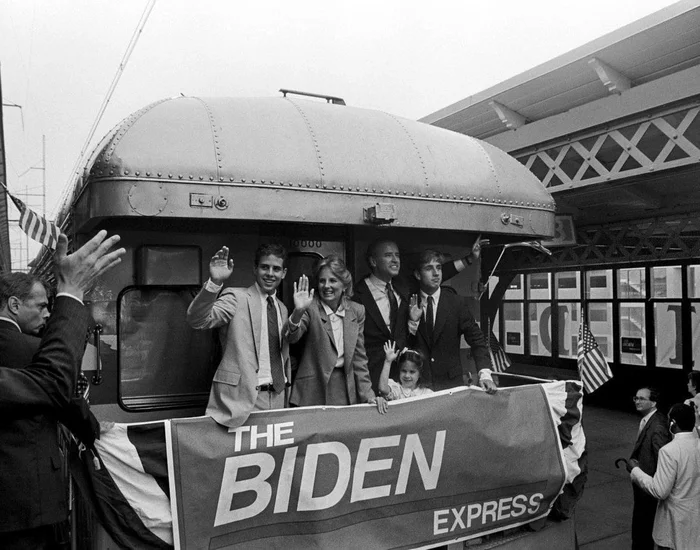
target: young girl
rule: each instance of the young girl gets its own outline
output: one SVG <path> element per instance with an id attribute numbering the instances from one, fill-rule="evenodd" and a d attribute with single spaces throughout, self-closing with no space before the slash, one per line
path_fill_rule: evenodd
<path id="1" fill-rule="evenodd" d="M 423 366 L 423 358 L 420 352 L 405 348 L 400 352 L 396 351 L 394 342 L 389 341 L 384 344 L 385 359 L 379 382 L 379 392 L 389 400 L 394 400 L 425 395 L 433 391 L 420 385 L 420 378 Z M 398 357 L 399 376 L 400 384 L 389 378 L 389 373 L 392 362 Z"/>

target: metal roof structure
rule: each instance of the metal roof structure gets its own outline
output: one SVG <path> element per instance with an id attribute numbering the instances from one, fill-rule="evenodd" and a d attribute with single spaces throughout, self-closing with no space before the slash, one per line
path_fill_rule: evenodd
<path id="1" fill-rule="evenodd" d="M 373 205 L 389 203 L 397 213 L 393 226 L 474 231 L 521 237 L 552 235 L 555 202 L 535 176 L 503 151 L 473 138 L 382 112 L 314 101 L 285 98 L 209 98 L 179 97 L 154 103 L 124 119 L 98 146 L 87 164 L 83 186 L 72 197 L 80 203 L 75 210 L 87 219 L 116 216 L 198 217 L 204 219 L 230 219 L 350 225 L 367 223 L 363 211 Z M 192 192 L 224 198 L 224 209 L 192 205 Z"/>
<path id="2" fill-rule="evenodd" d="M 492 87 L 423 117 L 421 121 L 481 139 L 485 139 L 508 130 L 498 112 L 514 120 L 514 126 L 544 119 L 605 97 L 611 92 L 621 92 L 627 87 L 635 87 L 700 64 L 700 7 L 696 0 L 684 0 L 645 17 Z M 602 75 L 609 80 L 607 86 Z M 600 61 L 596 65 L 592 59 Z"/>

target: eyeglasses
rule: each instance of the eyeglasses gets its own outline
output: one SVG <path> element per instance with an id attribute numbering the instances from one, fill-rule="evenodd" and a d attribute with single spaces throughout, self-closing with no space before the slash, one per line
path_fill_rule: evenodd
<path id="1" fill-rule="evenodd" d="M 645 401 L 649 401 L 649 399 L 644 397 L 635 396 L 631 398 L 634 402 Z"/>

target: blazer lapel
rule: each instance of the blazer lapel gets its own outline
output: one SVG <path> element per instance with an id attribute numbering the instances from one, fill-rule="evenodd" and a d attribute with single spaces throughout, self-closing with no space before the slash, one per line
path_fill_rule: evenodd
<path id="1" fill-rule="evenodd" d="M 248 288 L 248 302 L 251 324 L 251 328 L 253 333 L 256 351 L 256 356 L 259 360 L 261 339 L 262 313 L 261 302 L 258 298 L 258 293 L 257 289 L 254 285 Z"/>
<path id="2" fill-rule="evenodd" d="M 319 312 L 319 316 L 323 327 L 330 341 L 332 347 L 335 351 L 337 356 L 338 352 L 330 320 L 327 315 L 321 302 L 319 300 L 317 304 Z"/>
<path id="3" fill-rule="evenodd" d="M 357 293 L 363 296 L 362 304 L 365 306 L 365 314 L 372 319 L 382 332 L 386 340 L 389 340 L 393 338 L 386 324 L 367 284 L 366 279 L 363 279 L 357 287 Z"/>
<path id="4" fill-rule="evenodd" d="M 347 374 L 349 375 L 352 370 L 352 363 L 354 352 L 358 337 L 359 330 L 354 311 L 345 306 L 345 315 L 343 319 L 343 332 L 344 354 L 344 367 Z"/>

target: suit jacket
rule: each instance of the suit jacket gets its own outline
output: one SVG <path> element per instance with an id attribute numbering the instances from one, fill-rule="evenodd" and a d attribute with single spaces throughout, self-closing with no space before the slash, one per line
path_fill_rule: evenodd
<path id="1" fill-rule="evenodd" d="M 58 441 L 57 413 L 70 405 L 76 377 L 84 349 L 88 315 L 86 309 L 77 300 L 59 295 L 37 352 L 29 364 L 0 366 L 0 485 L 0 532 L 17 531 L 64 521 L 68 514 L 66 486 L 62 470 L 62 459 Z M 35 342 L 21 337 L 12 339 L 12 349 L 2 346 L 3 359 L 10 360 L 14 357 L 22 361 L 35 346 Z"/>
<path id="2" fill-rule="evenodd" d="M 428 337 L 424 318 L 421 318 L 416 334 L 409 337 L 409 345 L 422 353 L 426 361 L 424 367 L 422 376 L 426 383 L 433 384 L 435 389 L 442 389 L 463 385 L 463 376 L 466 372 L 461 362 L 460 349 L 460 342 L 463 335 L 470 347 L 478 370 L 491 368 L 489 351 L 483 334 L 468 308 L 466 300 L 447 287 L 442 287 L 436 313 L 432 337 Z M 441 382 L 434 384 L 436 378 Z"/>
<path id="3" fill-rule="evenodd" d="M 258 384 L 259 356 L 261 346 L 262 308 L 258 288 L 254 285 L 248 288 L 225 288 L 220 293 L 212 292 L 203 287 L 190 305 L 187 312 L 187 321 L 194 329 L 205 329 L 220 328 L 219 335 L 223 352 L 222 358 L 214 376 L 207 407 L 206 413 L 219 423 L 229 427 L 237 427 L 245 423 L 257 400 L 258 392 L 256 388 Z M 281 346 L 282 358 L 287 380 L 291 380 L 289 349 L 288 343 L 282 338 Z M 276 299 L 281 313 L 281 322 L 283 326 L 287 319 L 287 310 L 282 302 Z"/>
<path id="4" fill-rule="evenodd" d="M 661 448 L 659 452 L 657 469 L 653 477 L 636 468 L 631 473 L 632 479 L 659 502 L 654 521 L 653 534 L 654 541 L 660 546 L 681 549 L 700 549 L 700 466 L 700 441 L 694 432 L 677 433 L 671 442 Z"/>
<path id="5" fill-rule="evenodd" d="M 352 300 L 363 306 L 366 315 L 363 330 L 364 344 L 368 359 L 368 367 L 372 388 L 377 392 L 379 379 L 382 370 L 385 356 L 383 345 L 390 340 L 396 342 L 397 349 L 401 349 L 406 345 L 407 337 L 408 309 L 408 296 L 395 289 L 402 299 L 398 310 L 396 322 L 393 333 L 389 330 L 373 297 L 365 279 L 356 284 Z M 398 369 L 394 363 L 389 376 L 394 379 L 398 379 Z"/>
<path id="6" fill-rule="evenodd" d="M 304 349 L 298 365 L 290 399 L 291 403 L 300 406 L 327 405 L 327 386 L 338 356 L 331 323 L 319 299 L 315 298 L 313 302 L 304 313 L 298 326 L 294 326 L 288 321 L 284 332 L 291 343 L 297 342 L 306 334 Z M 374 397 L 367 367 L 367 358 L 364 346 L 363 328 L 365 321 L 365 312 L 364 307 L 344 298 L 345 315 L 343 321 L 344 369 L 347 390 L 350 404 L 365 402 Z"/>
<path id="7" fill-rule="evenodd" d="M 656 470 L 659 450 L 670 441 L 670 435 L 667 421 L 664 415 L 657 410 L 648 420 L 642 431 L 638 436 L 636 441 L 630 458 L 635 459 L 639 462 L 639 466 L 644 473 L 653 476 Z"/>

